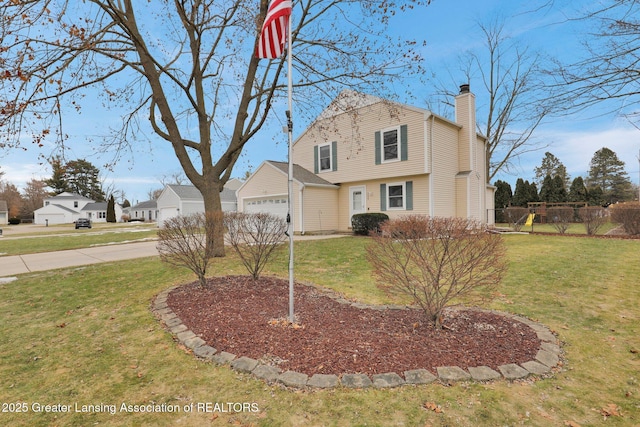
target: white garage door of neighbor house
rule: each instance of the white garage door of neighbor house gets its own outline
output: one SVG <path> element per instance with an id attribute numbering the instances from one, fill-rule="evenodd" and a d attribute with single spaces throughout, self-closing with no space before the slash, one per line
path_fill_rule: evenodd
<path id="1" fill-rule="evenodd" d="M 285 219 L 288 212 L 287 198 L 281 196 L 279 197 L 268 197 L 257 199 L 246 200 L 244 203 L 244 212 L 250 213 L 263 212 L 267 212 Z"/>
<path id="2" fill-rule="evenodd" d="M 63 224 L 67 223 L 64 214 L 45 214 L 40 217 L 40 222 L 43 224 L 47 224 L 51 225 L 58 224 Z"/>

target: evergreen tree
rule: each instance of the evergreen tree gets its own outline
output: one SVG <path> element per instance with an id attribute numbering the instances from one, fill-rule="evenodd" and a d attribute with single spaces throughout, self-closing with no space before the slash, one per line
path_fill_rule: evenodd
<path id="1" fill-rule="evenodd" d="M 556 175 L 555 177 L 551 177 L 551 175 L 547 175 L 544 180 L 541 188 L 539 197 L 540 201 L 551 203 L 559 203 L 567 201 L 567 192 L 566 192 L 563 179 L 560 175 Z"/>
<path id="2" fill-rule="evenodd" d="M 544 202 L 550 202 L 555 201 L 555 194 L 558 190 L 555 188 L 555 184 L 550 174 L 547 174 L 544 179 L 540 191 L 540 200 Z"/>
<path id="3" fill-rule="evenodd" d="M 528 181 L 525 181 L 525 184 L 528 184 L 527 202 L 536 202 L 540 201 L 538 192 L 537 187 L 537 186 L 533 180 L 530 184 Z M 526 202 L 525 205 L 526 207 Z"/>
<path id="4" fill-rule="evenodd" d="M 546 152 L 540 167 L 535 167 L 534 170 L 537 183 L 542 185 L 545 177 L 549 175 L 553 178 L 559 176 L 563 184 L 563 188 L 567 189 L 570 179 L 565 167 L 556 156 L 549 152 Z"/>
<path id="5" fill-rule="evenodd" d="M 572 182 L 569 191 L 568 197 L 568 201 L 573 202 L 588 202 L 587 190 L 582 177 L 576 177 Z"/>
<path id="6" fill-rule="evenodd" d="M 512 190 L 510 184 L 501 180 L 497 180 L 494 184 L 496 188 L 495 195 L 496 222 L 506 222 L 503 213 L 503 209 L 511 205 L 512 194 Z"/>
<path id="7" fill-rule="evenodd" d="M 49 159 L 49 163 L 52 169 L 52 177 L 44 181 L 45 184 L 52 189 L 53 196 L 68 191 L 68 183 L 66 179 L 66 171 L 65 166 L 61 157 L 60 156 L 56 156 Z"/>
<path id="8" fill-rule="evenodd" d="M 107 203 L 107 210 L 106 214 L 107 216 L 106 221 L 110 223 L 114 223 L 117 222 L 115 211 L 115 200 L 113 194 L 109 197 L 109 199 Z"/>
<path id="9" fill-rule="evenodd" d="M 590 187 L 587 191 L 587 201 L 590 206 L 603 206 L 607 204 L 607 198 L 604 193 L 604 192 L 600 186 L 596 186 L 594 187 Z"/>
<path id="10" fill-rule="evenodd" d="M 595 153 L 590 163 L 588 191 L 596 187 L 600 187 L 605 202 L 612 203 L 619 201 L 630 200 L 633 196 L 633 192 L 631 183 L 625 168 L 625 163 L 618 158 L 616 153 L 605 147 Z"/>
<path id="11" fill-rule="evenodd" d="M 566 183 L 564 178 L 560 175 L 556 175 L 553 179 L 555 188 L 557 189 L 556 198 L 557 202 L 564 202 L 568 201 L 568 195 Z"/>
<path id="12" fill-rule="evenodd" d="M 512 199 L 512 206 L 518 206 L 527 207 L 527 202 L 534 202 L 538 201 L 538 195 L 537 188 L 535 183 L 530 183 L 527 179 L 526 181 L 519 177 L 516 182 L 515 189 Z"/>
<path id="13" fill-rule="evenodd" d="M 99 177 L 100 170 L 84 159 L 74 160 L 66 163 L 65 170 L 65 178 L 67 182 L 68 190 L 80 195 L 99 202 L 105 201 L 105 195 L 101 188 Z"/>

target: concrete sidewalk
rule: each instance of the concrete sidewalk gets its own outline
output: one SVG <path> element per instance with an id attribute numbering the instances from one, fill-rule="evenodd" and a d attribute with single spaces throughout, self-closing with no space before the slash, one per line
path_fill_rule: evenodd
<path id="1" fill-rule="evenodd" d="M 11 256 L 0 256 L 0 277 L 4 277 L 38 271 L 42 271 L 107 262 L 126 260 L 145 257 L 157 256 L 158 252 L 156 248 L 157 241 L 155 240 L 141 242 L 107 245 L 72 250 L 68 250 Z M 335 234 L 333 235 L 294 236 L 295 241 L 335 238 L 342 237 L 346 235 Z"/>
<path id="2" fill-rule="evenodd" d="M 0 277 L 4 277 L 31 272 L 86 265 L 97 263 L 132 259 L 159 255 L 156 248 L 157 240 L 133 243 L 108 245 L 80 249 L 12 256 L 0 256 Z"/>

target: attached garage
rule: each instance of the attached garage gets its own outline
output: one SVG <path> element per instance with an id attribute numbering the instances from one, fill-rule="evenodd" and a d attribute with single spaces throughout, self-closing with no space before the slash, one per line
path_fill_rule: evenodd
<path id="1" fill-rule="evenodd" d="M 337 213 L 338 193 L 339 186 L 330 183 L 298 165 L 293 166 L 293 220 L 295 233 L 317 233 L 332 232 L 338 230 L 338 217 Z M 289 210 L 287 201 L 288 173 L 288 166 L 287 162 L 264 161 L 256 171 L 237 191 L 239 209 L 245 212 L 267 212 L 285 218 Z"/>
<path id="2" fill-rule="evenodd" d="M 272 196 L 256 198 L 248 198 L 244 200 L 243 211 L 249 213 L 266 212 L 282 218 L 286 218 L 288 211 L 288 207 L 287 196 L 277 195 L 279 196 Z"/>

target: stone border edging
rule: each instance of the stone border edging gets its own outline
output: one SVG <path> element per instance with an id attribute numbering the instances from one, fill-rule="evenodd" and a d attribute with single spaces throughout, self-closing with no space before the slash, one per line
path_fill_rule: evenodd
<path id="1" fill-rule="evenodd" d="M 292 371 L 283 372 L 279 367 L 263 364 L 254 359 L 218 350 L 208 345 L 182 322 L 166 303 L 170 292 L 180 286 L 174 286 L 158 294 L 152 304 L 152 311 L 156 316 L 181 344 L 190 349 L 196 357 L 219 364 L 229 364 L 231 368 L 239 372 L 252 374 L 256 377 L 269 383 L 278 383 L 288 387 L 325 389 L 341 386 L 348 388 L 386 388 L 407 385 L 429 384 L 438 380 L 444 383 L 471 380 L 481 382 L 496 380 L 503 378 L 507 380 L 516 380 L 523 379 L 531 375 L 541 376 L 548 375 L 561 362 L 561 350 L 556 337 L 546 326 L 520 316 L 491 310 L 479 310 L 508 317 L 525 324 L 535 331 L 541 344 L 534 360 L 528 361 L 519 365 L 514 363 L 498 366 L 498 372 L 486 366 L 468 367 L 466 371 L 458 366 L 436 367 L 437 376 L 426 369 L 416 369 L 403 372 L 404 378 L 396 372 L 375 374 L 370 377 L 365 374 L 345 374 L 339 375 L 316 374 L 311 377 L 305 374 Z M 372 308 L 361 303 L 353 303 L 342 300 L 360 308 Z"/>

